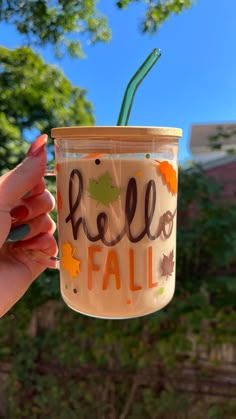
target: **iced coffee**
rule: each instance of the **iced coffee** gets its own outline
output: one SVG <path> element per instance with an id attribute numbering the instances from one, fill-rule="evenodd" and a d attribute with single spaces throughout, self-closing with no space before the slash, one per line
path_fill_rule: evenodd
<path id="1" fill-rule="evenodd" d="M 168 304 L 174 294 L 175 282 L 177 195 L 177 160 L 178 140 L 181 135 L 181 130 L 172 128 L 112 127 L 74 127 L 54 129 L 53 134 L 56 138 L 57 199 L 60 260 L 61 294 L 68 306 L 81 313 L 102 318 L 127 318 L 141 316 L 159 310 Z"/>

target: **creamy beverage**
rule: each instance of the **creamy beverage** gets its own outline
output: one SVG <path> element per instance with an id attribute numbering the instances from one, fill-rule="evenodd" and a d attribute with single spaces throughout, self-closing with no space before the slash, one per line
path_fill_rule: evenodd
<path id="1" fill-rule="evenodd" d="M 56 139 L 56 160 L 57 194 L 61 292 L 63 298 L 69 307 L 81 313 L 102 318 L 127 318 L 141 316 L 159 310 L 168 304 L 174 294 L 175 282 L 177 195 L 177 141 L 180 130 L 169 128 L 165 129 L 151 128 L 152 136 L 150 143 L 146 128 L 116 127 L 77 128 L 76 138 L 69 136 Z M 98 131 L 103 130 L 101 138 L 91 134 L 87 140 L 86 131 Z M 86 138 L 78 139 L 78 135 L 84 130 Z"/>
<path id="2" fill-rule="evenodd" d="M 171 192 L 159 172 L 160 164 L 152 159 L 134 160 L 115 160 L 104 158 L 96 158 L 58 163 L 57 168 L 58 172 L 57 177 L 60 249 L 62 282 L 61 291 L 64 299 L 74 309 L 94 316 L 113 317 L 140 316 L 160 309 L 170 301 L 174 293 L 176 224 L 176 195 Z"/>

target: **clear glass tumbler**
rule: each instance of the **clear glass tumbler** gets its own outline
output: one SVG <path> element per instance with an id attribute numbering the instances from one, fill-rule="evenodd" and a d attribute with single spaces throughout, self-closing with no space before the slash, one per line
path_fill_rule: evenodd
<path id="1" fill-rule="evenodd" d="M 55 143 L 57 196 L 61 294 L 67 305 L 78 312 L 95 317 L 113 319 L 130 318 L 145 315 L 161 309 L 173 298 L 175 284 L 176 239 L 177 195 L 177 170 L 178 141 L 182 134 L 182 130 L 177 128 L 149 127 L 81 127 L 53 128 L 52 133 Z"/>

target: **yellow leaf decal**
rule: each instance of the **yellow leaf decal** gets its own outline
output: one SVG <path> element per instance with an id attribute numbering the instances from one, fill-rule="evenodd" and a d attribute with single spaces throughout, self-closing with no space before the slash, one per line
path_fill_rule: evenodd
<path id="1" fill-rule="evenodd" d="M 73 249 L 73 248 L 69 242 L 65 242 L 62 246 L 62 251 L 61 264 L 64 269 L 68 271 L 71 277 L 72 278 L 76 277 L 77 273 L 78 275 L 80 271 L 80 261 L 74 258 L 75 249 Z"/>
<path id="2" fill-rule="evenodd" d="M 159 162 L 158 160 L 154 160 L 160 165 L 157 168 L 158 173 L 162 176 L 162 178 L 163 182 L 167 185 L 168 189 L 174 194 L 178 193 L 177 192 L 177 175 L 176 171 L 172 165 L 167 161 L 165 161 Z"/>

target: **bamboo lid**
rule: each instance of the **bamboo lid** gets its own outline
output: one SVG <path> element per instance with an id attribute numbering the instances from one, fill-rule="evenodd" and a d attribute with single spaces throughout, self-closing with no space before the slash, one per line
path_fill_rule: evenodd
<path id="1" fill-rule="evenodd" d="M 178 128 L 162 127 L 153 127 L 115 126 L 73 126 L 69 127 L 52 128 L 51 133 L 52 138 L 61 139 L 88 139 L 88 138 L 92 140 L 105 139 L 124 141 L 147 141 L 151 139 L 159 139 L 160 141 L 173 140 L 179 139 L 182 135 L 182 129 Z"/>

